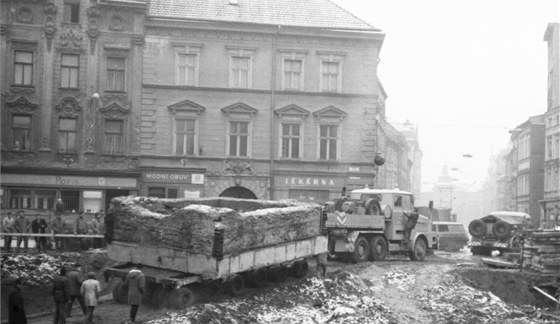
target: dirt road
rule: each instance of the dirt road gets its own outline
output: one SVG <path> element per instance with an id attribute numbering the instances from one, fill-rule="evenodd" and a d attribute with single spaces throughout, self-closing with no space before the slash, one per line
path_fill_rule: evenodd
<path id="1" fill-rule="evenodd" d="M 393 323 L 554 323 L 541 315 L 542 311 L 528 304 L 547 306 L 546 302 L 539 299 L 530 292 L 525 277 L 519 277 L 518 272 L 498 272 L 483 268 L 467 253 L 430 255 L 424 263 L 412 262 L 404 257 L 396 256 L 387 261 L 371 263 L 351 264 L 335 261 L 329 261 L 329 275 L 323 279 L 316 278 L 313 266 L 307 278 L 302 280 L 290 279 L 280 284 L 271 284 L 259 289 L 246 289 L 240 297 L 217 296 L 181 311 L 158 310 L 144 306 L 140 308 L 138 319 L 144 323 L 156 324 L 169 323 Z M 103 302 L 96 310 L 95 323 L 120 323 L 128 319 L 128 306 L 116 304 L 110 299 Z M 51 316 L 30 320 L 31 324 L 51 324 Z M 75 308 L 75 316 L 69 319 L 68 323 L 83 323 L 83 316 L 78 316 Z M 478 285 L 493 287 L 496 294 Z M 521 282 L 518 287 L 510 281 Z"/>

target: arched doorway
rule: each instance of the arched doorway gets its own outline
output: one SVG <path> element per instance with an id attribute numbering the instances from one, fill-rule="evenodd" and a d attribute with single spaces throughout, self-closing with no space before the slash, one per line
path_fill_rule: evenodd
<path id="1" fill-rule="evenodd" d="M 257 199 L 256 195 L 250 190 L 244 187 L 238 186 L 234 186 L 236 187 L 231 187 L 223 191 L 219 196 L 222 197 L 240 198 L 245 199 Z"/>

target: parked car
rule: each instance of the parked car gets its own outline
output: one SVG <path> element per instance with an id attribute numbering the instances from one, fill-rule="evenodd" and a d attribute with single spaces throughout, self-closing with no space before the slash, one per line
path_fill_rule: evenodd
<path id="1" fill-rule="evenodd" d="M 466 229 L 462 223 L 455 222 L 439 221 L 432 221 L 432 232 L 436 233 L 438 240 L 438 249 L 440 250 L 452 252 L 457 252 L 467 245 L 469 240 Z"/>
<path id="2" fill-rule="evenodd" d="M 520 252 L 523 230 L 527 229 L 530 225 L 530 215 L 522 212 L 500 211 L 495 211 L 482 218 L 474 220 L 469 224 L 469 232 L 472 236 L 470 244 L 471 252 L 475 255 L 491 255 L 493 251 L 499 251 L 501 254 L 505 252 Z"/>

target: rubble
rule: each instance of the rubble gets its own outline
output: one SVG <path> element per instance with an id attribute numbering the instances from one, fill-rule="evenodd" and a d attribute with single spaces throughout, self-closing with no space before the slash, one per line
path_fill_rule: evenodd
<path id="1" fill-rule="evenodd" d="M 527 239 L 524 248 L 524 266 L 535 270 L 542 273 L 553 274 L 560 274 L 560 231 L 546 230 L 541 231 L 534 231 Z"/>
<path id="2" fill-rule="evenodd" d="M 41 286 L 46 284 L 50 284 L 51 280 L 57 275 L 61 267 L 71 267 L 79 258 L 81 254 L 77 253 L 65 252 L 57 255 L 41 254 L 30 255 L 28 254 L 15 255 L 17 254 L 2 255 L 1 260 L 1 277 L 3 281 L 9 278 L 19 278 L 23 279 L 26 285 L 35 286 Z"/>

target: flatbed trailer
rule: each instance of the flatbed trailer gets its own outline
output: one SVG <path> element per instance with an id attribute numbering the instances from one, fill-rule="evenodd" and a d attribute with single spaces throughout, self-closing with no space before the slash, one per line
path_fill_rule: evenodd
<path id="1" fill-rule="evenodd" d="M 220 290 L 225 293 L 235 295 L 244 289 L 246 283 L 253 286 L 262 286 L 267 281 L 283 281 L 289 274 L 299 279 L 306 276 L 308 269 L 307 259 L 328 254 L 328 240 L 326 236 L 315 236 L 308 238 L 249 250 L 227 255 L 208 255 L 169 247 L 155 246 L 148 246 L 116 241 L 111 242 L 107 247 L 109 258 L 120 262 L 105 270 L 105 277 L 108 281 L 112 277 L 122 279 L 113 286 L 113 297 L 115 301 L 122 303 L 126 302 L 126 291 L 123 286 L 124 279 L 135 264 L 143 264 L 142 271 L 146 279 L 146 289 L 143 302 L 159 307 L 183 308 L 194 303 L 197 298 L 195 291 L 199 288 L 210 291 Z"/>

